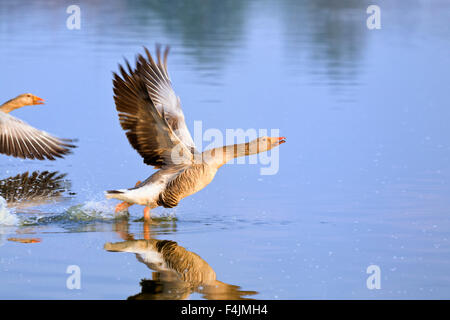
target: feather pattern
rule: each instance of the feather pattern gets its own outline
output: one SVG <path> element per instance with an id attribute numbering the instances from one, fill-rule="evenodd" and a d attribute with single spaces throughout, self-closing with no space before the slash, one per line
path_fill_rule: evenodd
<path id="1" fill-rule="evenodd" d="M 70 189 L 70 183 L 65 179 L 66 175 L 55 172 L 44 171 L 44 172 L 35 171 L 31 173 L 27 172 L 8 178 L 0 180 L 0 196 L 4 198 L 9 204 L 18 204 L 22 202 L 34 202 L 43 199 L 51 201 Z"/>
<path id="2" fill-rule="evenodd" d="M 178 137 L 192 152 L 196 152 L 195 145 L 186 125 L 184 114 L 181 107 L 180 99 L 174 92 L 168 72 L 167 65 L 167 59 L 169 51 L 168 45 L 164 50 L 163 57 L 161 57 L 161 48 L 158 44 L 156 48 L 157 61 L 155 62 L 147 48 L 143 47 L 148 58 L 144 58 L 141 54 L 137 58 L 137 68 L 145 80 L 145 84 L 149 95 L 155 106 L 164 117 L 173 131 Z"/>
<path id="3" fill-rule="evenodd" d="M 155 103 L 148 91 L 152 79 L 144 74 L 146 69 L 143 65 L 142 57 L 138 57 L 137 67 L 133 70 L 126 60 L 127 71 L 119 64 L 120 76 L 114 72 L 113 86 L 114 84 L 114 98 L 121 126 L 126 132 L 128 140 L 132 146 L 143 158 L 146 164 L 159 168 L 169 165 L 188 164 L 192 162 L 193 158 L 192 152 L 180 139 L 175 133 L 165 117 L 164 109 L 160 111 L 156 108 Z M 160 74 L 158 79 L 162 79 L 164 71 L 158 69 Z"/>
<path id="4" fill-rule="evenodd" d="M 13 116 L 4 112 L 0 111 L 0 153 L 24 159 L 36 159 L 43 160 L 47 159 L 51 160 L 55 160 L 55 158 L 61 158 L 65 155 L 70 153 L 70 148 L 76 147 L 72 144 L 73 140 L 63 139 L 57 138 L 44 131 L 39 130 L 33 127 Z"/>

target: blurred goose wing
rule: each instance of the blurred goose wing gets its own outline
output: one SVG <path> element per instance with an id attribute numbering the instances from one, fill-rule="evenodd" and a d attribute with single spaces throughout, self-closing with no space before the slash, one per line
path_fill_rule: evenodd
<path id="1" fill-rule="evenodd" d="M 125 131 L 130 144 L 144 158 L 144 163 L 160 168 L 166 166 L 180 164 L 191 164 L 193 159 L 193 155 L 191 151 L 180 139 L 174 132 L 164 116 L 157 109 L 147 89 L 149 85 L 149 80 L 140 72 L 139 67 L 133 71 L 126 60 L 128 72 L 120 65 L 119 66 L 121 76 L 113 72 L 114 99 L 119 116 L 120 124 Z"/>
<path id="2" fill-rule="evenodd" d="M 167 59 L 169 51 L 169 46 L 165 48 L 162 59 L 160 45 L 156 47 L 157 62 L 154 61 L 148 49 L 144 47 L 147 56 L 146 60 L 142 55 L 138 55 L 137 60 L 137 68 L 139 72 L 144 78 L 147 90 L 154 105 L 167 122 L 173 131 L 178 137 L 193 153 L 196 152 L 195 145 L 185 122 L 184 114 L 181 108 L 180 100 L 173 90 L 167 67 Z"/>
<path id="3" fill-rule="evenodd" d="M 33 127 L 9 114 L 0 111 L 0 153 L 16 157 L 23 158 L 45 160 L 45 158 L 51 160 L 55 160 L 55 157 L 61 158 L 65 155 L 70 153 L 70 148 L 74 148 L 75 146 L 71 144 L 72 140 L 56 138 L 44 131 L 39 130 Z"/>
<path id="4" fill-rule="evenodd" d="M 30 174 L 29 171 L 15 176 L 0 180 L 0 195 L 9 203 L 19 203 L 24 201 L 47 200 L 51 200 L 56 197 L 58 197 L 64 192 L 68 190 L 69 185 L 65 178 L 67 174 L 62 174 L 55 172 L 44 171 L 44 172 L 35 171 Z"/>

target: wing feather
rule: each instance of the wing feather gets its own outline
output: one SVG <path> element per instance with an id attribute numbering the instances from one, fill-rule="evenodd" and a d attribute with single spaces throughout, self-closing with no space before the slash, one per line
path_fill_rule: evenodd
<path id="1" fill-rule="evenodd" d="M 181 107 L 180 100 L 173 90 L 167 67 L 167 59 L 169 52 L 169 47 L 166 47 L 161 57 L 161 46 L 157 45 L 156 52 L 157 61 L 154 60 L 148 49 L 144 47 L 147 58 L 139 54 L 137 58 L 137 69 L 144 78 L 148 93 L 158 111 L 163 114 L 170 127 L 179 138 L 193 153 L 197 152 L 191 135 L 186 125 L 184 114 Z"/>
<path id="2" fill-rule="evenodd" d="M 113 73 L 114 98 L 119 117 L 120 124 L 125 131 L 130 144 L 144 158 L 144 163 L 160 168 L 166 166 L 191 163 L 193 158 L 193 154 L 184 144 L 174 132 L 165 119 L 155 106 L 153 101 L 147 89 L 147 82 L 151 81 L 143 76 L 139 68 L 133 70 L 126 60 L 127 71 L 119 64 L 120 75 L 116 73 Z"/>
<path id="3" fill-rule="evenodd" d="M 72 144 L 72 140 L 56 138 L 44 131 L 39 130 L 33 127 L 9 114 L 0 111 L 0 153 L 24 159 L 55 160 L 55 158 L 61 158 L 65 155 L 70 153 L 70 148 L 76 147 Z"/>
<path id="4" fill-rule="evenodd" d="M 60 174 L 56 172 L 43 171 L 45 172 L 36 171 L 31 173 L 27 172 L 15 176 L 0 180 L 0 196 L 4 198 L 9 204 L 18 204 L 24 201 L 32 201 L 44 198 L 51 201 L 53 197 L 56 197 L 70 188 L 70 183 L 65 178 L 67 174 Z"/>

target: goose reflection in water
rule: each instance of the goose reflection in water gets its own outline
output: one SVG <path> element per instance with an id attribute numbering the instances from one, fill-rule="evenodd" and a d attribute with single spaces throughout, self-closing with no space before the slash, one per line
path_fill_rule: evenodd
<path id="1" fill-rule="evenodd" d="M 66 174 L 62 174 L 58 172 L 53 172 L 45 171 L 41 172 L 37 171 L 31 173 L 27 172 L 6 178 L 0 180 L 0 202 L 6 203 L 6 207 L 14 209 L 16 213 L 40 213 L 34 207 L 41 205 L 58 202 L 64 199 L 63 194 L 70 191 L 70 183 L 66 178 Z M 38 238 L 32 238 L 12 237 L 7 240 L 20 243 L 38 243 L 42 240 Z M 18 233 L 25 233 L 34 234 L 33 228 L 27 228 L 15 231 Z"/>
<path id="2" fill-rule="evenodd" d="M 42 171 L 44 172 L 35 171 L 31 173 L 27 172 L 0 180 L 0 196 L 5 199 L 8 207 L 18 210 L 22 210 L 26 208 L 62 201 L 64 199 L 63 194 L 70 191 L 70 181 L 66 179 L 66 174 L 62 174 L 57 172 Z"/>
<path id="3" fill-rule="evenodd" d="M 134 300 L 175 300 L 186 299 L 193 293 L 201 293 L 204 299 L 221 300 L 251 300 L 245 296 L 258 294 L 254 291 L 242 291 L 239 286 L 232 285 L 221 282 L 216 279 L 216 273 L 208 263 L 195 253 L 187 250 L 173 241 L 152 239 L 150 236 L 150 230 L 151 226 L 148 222 L 144 222 L 144 239 L 140 240 L 136 240 L 123 228 L 128 228 L 128 223 L 125 219 L 116 226 L 118 233 L 125 241 L 114 243 L 106 243 L 104 249 L 111 252 L 125 252 L 134 253 L 138 261 L 143 263 L 149 268 L 155 271 L 152 275 L 152 280 L 144 279 L 140 281 L 141 292 L 128 298 Z"/>

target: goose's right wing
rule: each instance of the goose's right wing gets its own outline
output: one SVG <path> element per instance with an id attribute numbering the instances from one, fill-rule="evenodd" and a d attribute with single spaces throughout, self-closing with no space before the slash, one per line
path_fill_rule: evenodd
<path id="1" fill-rule="evenodd" d="M 75 146 L 71 144 L 72 140 L 62 139 L 57 138 L 44 131 L 39 130 L 33 127 L 9 114 L 0 111 L 0 153 L 21 158 L 45 160 L 46 159 L 53 160 L 57 157 L 61 158 L 65 155 L 70 153 L 70 148 L 74 148 Z"/>

